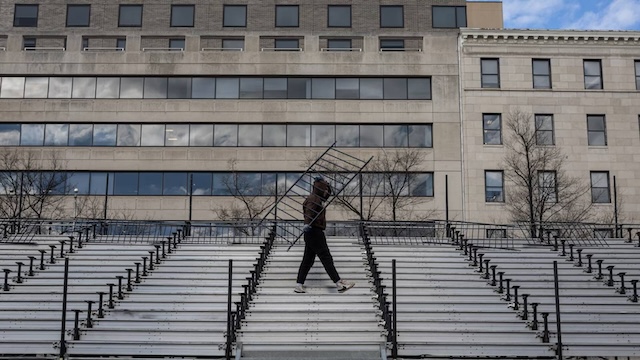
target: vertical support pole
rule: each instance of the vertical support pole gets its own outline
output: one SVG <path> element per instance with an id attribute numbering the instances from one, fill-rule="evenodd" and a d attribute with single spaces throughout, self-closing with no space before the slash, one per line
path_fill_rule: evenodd
<path id="1" fill-rule="evenodd" d="M 103 208 L 103 212 L 104 211 L 103 215 L 103 219 L 106 220 L 107 220 L 108 199 L 109 189 L 109 173 L 107 172 L 106 182 L 105 189 L 104 210 Z"/>
<path id="2" fill-rule="evenodd" d="M 556 315 L 557 335 L 557 351 L 558 359 L 562 360 L 562 347 L 563 347 L 562 343 L 561 320 L 560 304 L 559 287 L 558 266 L 558 262 L 554 260 L 553 264 L 554 268 L 554 278 L 555 300 Z"/>
<path id="3" fill-rule="evenodd" d="M 447 228 L 448 229 L 450 225 L 449 222 L 449 188 L 448 175 L 449 174 L 445 175 L 445 221 Z M 447 232 L 447 236 L 450 236 L 449 232 L 448 234 Z"/>
<path id="4" fill-rule="evenodd" d="M 397 338 L 397 288 L 396 265 L 396 259 L 392 259 L 392 317 L 393 331 L 392 354 L 392 358 L 396 360 L 398 356 Z"/>
<path id="5" fill-rule="evenodd" d="M 359 203 L 360 209 L 359 207 L 360 215 L 360 220 L 362 221 L 364 220 L 363 211 L 363 188 L 362 177 L 362 173 L 359 173 L 359 180 L 358 178 L 359 184 Z"/>
<path id="6" fill-rule="evenodd" d="M 232 335 L 232 332 L 235 331 L 232 327 L 232 318 L 231 314 L 232 300 L 232 290 L 233 260 L 229 258 L 228 265 L 228 288 L 227 311 L 227 331 L 226 346 L 225 355 L 227 360 L 231 360 Z"/>
<path id="7" fill-rule="evenodd" d="M 189 182 L 190 180 L 189 187 L 189 209 L 188 218 L 189 224 L 191 224 L 192 218 L 193 195 L 193 173 L 191 173 L 190 175 Z"/>
<path id="8" fill-rule="evenodd" d="M 617 188 L 616 177 L 614 174 L 613 179 L 614 200 L 614 214 L 615 234 L 615 238 L 622 237 L 622 236 L 621 232 L 619 237 L 618 209 Z"/>
<path id="9" fill-rule="evenodd" d="M 59 357 L 63 359 L 66 355 L 67 350 L 65 338 L 66 328 L 67 299 L 68 293 L 68 284 L 69 262 L 69 258 L 65 258 L 64 271 L 63 287 L 62 310 L 61 330 L 60 347 Z"/>

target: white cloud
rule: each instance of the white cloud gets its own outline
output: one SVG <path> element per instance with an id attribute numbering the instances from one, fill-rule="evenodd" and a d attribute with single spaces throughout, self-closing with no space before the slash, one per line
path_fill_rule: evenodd
<path id="1" fill-rule="evenodd" d="M 610 0 L 605 2 L 603 8 L 595 11 L 587 11 L 578 18 L 568 23 L 563 28 L 575 29 L 598 30 L 626 30 L 636 28 L 640 25 L 640 16 L 637 15 L 640 11 L 640 0 Z"/>
<path id="2" fill-rule="evenodd" d="M 548 28 L 550 20 L 558 14 L 570 10 L 574 7 L 569 4 L 567 0 L 507 0 L 503 2 L 504 20 L 508 27 L 515 28 Z"/>

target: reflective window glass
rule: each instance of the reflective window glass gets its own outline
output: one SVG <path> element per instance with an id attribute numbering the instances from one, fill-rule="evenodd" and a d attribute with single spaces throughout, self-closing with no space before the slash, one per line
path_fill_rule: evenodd
<path id="1" fill-rule="evenodd" d="M 233 147 L 237 146 L 237 124 L 215 124 L 214 129 L 214 146 L 229 147 Z"/>
<path id="2" fill-rule="evenodd" d="M 120 98 L 138 98 L 136 99 L 142 98 L 143 92 L 143 88 L 144 78 L 139 77 L 135 78 L 129 77 L 121 78 L 120 85 Z"/>
<path id="3" fill-rule="evenodd" d="M 47 124 L 45 128 L 45 137 L 44 146 L 66 146 L 68 141 L 68 136 L 69 124 Z"/>
<path id="4" fill-rule="evenodd" d="M 348 51 L 352 49 L 352 40 L 350 39 L 327 39 L 327 51 L 339 51 L 344 50 Z"/>
<path id="5" fill-rule="evenodd" d="M 192 87 L 191 82 L 191 78 L 168 78 L 168 98 L 173 99 L 187 99 L 191 98 L 191 89 Z"/>
<path id="6" fill-rule="evenodd" d="M 72 77 L 51 77 L 50 80 L 48 98 L 71 98 L 72 86 Z"/>
<path id="7" fill-rule="evenodd" d="M 164 146 L 165 132 L 165 126 L 156 124 L 151 125 L 147 124 L 143 124 L 141 130 L 141 146 Z"/>
<path id="8" fill-rule="evenodd" d="M 584 60 L 584 75 L 585 89 L 603 89 L 602 78 L 602 71 L 601 60 Z"/>
<path id="9" fill-rule="evenodd" d="M 258 147 L 262 146 L 262 126 L 259 124 L 240 124 L 238 131 L 238 146 Z"/>
<path id="10" fill-rule="evenodd" d="M 171 10 L 171 27 L 194 27 L 194 17 L 195 5 L 172 5 Z"/>
<path id="11" fill-rule="evenodd" d="M 93 124 L 69 124 L 69 146 L 92 146 L 93 128 Z"/>
<path id="12" fill-rule="evenodd" d="M 233 191 L 246 196 L 255 196 L 260 195 L 262 186 L 262 182 L 261 173 L 235 173 L 236 177 L 235 182 L 233 187 Z"/>
<path id="13" fill-rule="evenodd" d="M 275 47 L 276 49 L 285 50 L 299 50 L 300 46 L 299 45 L 299 39 L 278 38 L 280 39 L 275 39 Z"/>
<path id="14" fill-rule="evenodd" d="M 286 146 L 286 125 L 282 124 L 264 124 L 263 127 L 263 147 L 282 147 Z"/>
<path id="15" fill-rule="evenodd" d="M 23 98 L 24 94 L 25 82 L 25 77 L 2 77 L 2 86 L 0 92 L 0 98 Z"/>
<path id="16" fill-rule="evenodd" d="M 90 13 L 91 5 L 85 4 L 68 4 L 67 8 L 66 27 L 88 27 L 90 24 Z"/>
<path id="17" fill-rule="evenodd" d="M 141 27 L 142 23 L 143 5 L 119 5 L 119 27 Z"/>
<path id="18" fill-rule="evenodd" d="M 300 173 L 286 173 L 286 181 L 285 185 L 286 189 L 290 189 L 296 195 L 303 196 L 307 196 L 309 193 L 309 187 L 305 182 L 301 181 L 298 182 L 298 180 L 302 174 Z M 306 182 L 311 183 L 310 179 Z"/>
<path id="19" fill-rule="evenodd" d="M 501 126 L 501 114 L 483 114 L 483 126 L 484 140 L 484 144 L 489 145 L 502 145 Z"/>
<path id="20" fill-rule="evenodd" d="M 311 135 L 310 133 L 311 129 L 310 125 L 293 125 L 289 124 L 291 125 L 287 125 L 287 146 L 303 146 L 307 147 L 310 146 L 310 141 Z"/>
<path id="21" fill-rule="evenodd" d="M 336 146 L 341 147 L 356 147 L 360 146 L 360 142 L 359 125 L 336 125 Z"/>
<path id="22" fill-rule="evenodd" d="M 327 147 L 332 145 L 335 141 L 335 125 L 311 125 L 311 146 L 323 147 Z"/>
<path id="23" fill-rule="evenodd" d="M 213 195 L 218 196 L 227 196 L 231 194 L 232 184 L 231 173 L 213 173 Z"/>
<path id="24" fill-rule="evenodd" d="M 108 194 L 113 194 L 114 174 L 112 173 L 96 172 L 92 172 L 90 176 L 90 195 L 104 195 L 107 190 L 107 182 L 109 187 Z"/>
<path id="25" fill-rule="evenodd" d="M 141 126 L 137 124 L 119 124 L 117 127 L 117 146 L 140 146 L 140 142 Z"/>
<path id="26" fill-rule="evenodd" d="M 97 79 L 96 94 L 96 98 L 120 98 L 120 78 L 116 77 L 102 77 Z"/>
<path id="27" fill-rule="evenodd" d="M 263 98 L 263 78 L 240 78 L 240 98 L 259 99 Z"/>
<path id="28" fill-rule="evenodd" d="M 216 78 L 216 99 L 239 99 L 239 78 Z"/>
<path id="29" fill-rule="evenodd" d="M 592 203 L 611 203 L 611 198 L 609 184 L 609 172 L 597 172 L 595 171 L 590 173 L 591 181 L 591 185 Z"/>
<path id="30" fill-rule="evenodd" d="M 117 38 L 116 41 L 116 47 L 117 49 L 121 49 L 121 51 L 125 51 L 126 49 L 126 38 Z"/>
<path id="31" fill-rule="evenodd" d="M 120 172 L 114 174 L 114 182 L 113 191 L 114 195 L 138 195 L 138 172 Z"/>
<path id="32" fill-rule="evenodd" d="M 91 173 L 87 172 L 77 172 L 71 174 L 67 177 L 66 182 L 68 189 L 68 194 L 75 194 L 74 190 L 78 189 L 77 194 L 82 195 L 88 195 L 90 188 L 90 181 Z"/>
<path id="33" fill-rule="evenodd" d="M 187 173 L 179 172 L 176 173 L 172 172 L 164 173 L 163 195 L 188 195 L 188 184 Z"/>
<path id="34" fill-rule="evenodd" d="M 47 98 L 48 94 L 49 78 L 47 77 L 27 77 L 25 81 L 24 98 Z"/>
<path id="35" fill-rule="evenodd" d="M 384 147 L 408 147 L 408 127 L 405 125 L 384 125 Z"/>
<path id="36" fill-rule="evenodd" d="M 485 171 L 485 202 L 504 202 L 503 173 L 502 171 Z"/>
<path id="37" fill-rule="evenodd" d="M 317 99 L 335 99 L 335 78 L 315 78 L 311 80 L 312 86 L 312 98 Z"/>
<path id="38" fill-rule="evenodd" d="M 299 27 L 298 10 L 298 5 L 276 5 L 276 27 Z"/>
<path id="39" fill-rule="evenodd" d="M 73 77 L 73 83 L 72 98 L 95 98 L 96 94 L 96 77 Z"/>
<path id="40" fill-rule="evenodd" d="M 168 83 L 167 78 L 145 78 L 144 83 L 144 98 L 153 98 L 162 99 L 167 98 L 167 89 Z"/>
<path id="41" fill-rule="evenodd" d="M 409 139 L 409 147 L 429 148 L 433 147 L 432 132 L 432 125 L 408 125 Z"/>
<path id="42" fill-rule="evenodd" d="M 351 5 L 328 5 L 328 27 L 351 27 Z"/>
<path id="43" fill-rule="evenodd" d="M 395 5 L 391 6 L 380 6 L 380 27 L 404 27 L 403 6 L 398 6 Z"/>
<path id="44" fill-rule="evenodd" d="M 117 125 L 113 124 L 95 124 L 93 131 L 93 146 L 115 146 L 116 144 Z"/>
<path id="45" fill-rule="evenodd" d="M 288 91 L 287 90 L 287 78 L 264 78 L 264 99 L 286 99 Z"/>
<path id="46" fill-rule="evenodd" d="M 335 92 L 335 99 L 358 99 L 360 95 L 360 87 L 358 78 L 338 78 L 335 82 L 336 91 Z"/>
<path id="47" fill-rule="evenodd" d="M 173 39 L 169 39 L 169 47 L 171 50 L 178 51 L 184 51 L 185 47 L 185 39 L 183 38 L 175 38 Z"/>
<path id="48" fill-rule="evenodd" d="M 431 99 L 431 78 L 409 78 L 407 81 L 408 92 L 407 97 L 409 99 L 423 100 L 427 100 Z"/>
<path id="49" fill-rule="evenodd" d="M 162 180 L 163 180 L 161 172 L 140 172 L 139 175 L 139 195 L 162 195 Z"/>
<path id="50" fill-rule="evenodd" d="M 458 27 L 456 23 L 456 11 L 454 6 L 433 6 L 432 9 L 433 28 L 454 28 Z"/>
<path id="51" fill-rule="evenodd" d="M 167 124 L 165 128 L 165 146 L 189 146 L 189 125 Z"/>
<path id="52" fill-rule="evenodd" d="M 192 98 L 197 99 L 211 99 L 215 98 L 216 80 L 215 78 L 192 78 Z"/>
<path id="53" fill-rule="evenodd" d="M 223 27 L 246 27 L 246 19 L 247 5 L 223 5 Z"/>
<path id="54" fill-rule="evenodd" d="M 14 27 L 37 27 L 38 21 L 38 4 L 15 4 L 14 15 Z"/>
<path id="55" fill-rule="evenodd" d="M 21 131 L 21 136 L 20 145 L 25 146 L 42 146 L 44 141 L 44 134 L 45 124 L 22 124 Z"/>
<path id="56" fill-rule="evenodd" d="M 415 174 L 409 174 L 409 186 L 410 190 L 409 195 L 411 196 L 424 197 L 430 197 L 434 196 L 433 185 L 433 173 L 419 173 Z"/>
<path id="57" fill-rule="evenodd" d="M 499 59 L 481 59 L 481 88 L 500 88 L 499 67 Z"/>
<path id="58" fill-rule="evenodd" d="M 211 195 L 212 189 L 212 173 L 192 173 L 193 177 L 192 194 L 195 196 L 206 196 Z"/>
<path id="59" fill-rule="evenodd" d="M 549 89 L 551 88 L 551 67 L 549 59 L 532 59 L 532 66 L 533 86 L 534 88 Z"/>
<path id="60" fill-rule="evenodd" d="M 407 99 L 407 78 L 384 78 L 384 99 Z"/>
<path id="61" fill-rule="evenodd" d="M 360 99 L 383 99 L 383 79 L 379 78 L 361 78 L 360 81 Z"/>
<path id="62" fill-rule="evenodd" d="M 227 39 L 222 39 L 222 47 L 224 51 L 240 51 L 244 50 L 244 39 L 238 39 L 231 38 Z"/>
<path id="63" fill-rule="evenodd" d="M 190 125 L 190 129 L 189 146 L 213 146 L 213 124 L 195 124 Z"/>
<path id="64" fill-rule="evenodd" d="M 288 78 L 288 99 L 307 99 L 311 98 L 311 80 L 308 78 Z"/>
<path id="65" fill-rule="evenodd" d="M 0 146 L 16 146 L 20 144 L 20 124 L 14 124 L 0 123 Z"/>
<path id="66" fill-rule="evenodd" d="M 607 146 L 606 128 L 605 115 L 588 115 L 587 118 L 588 142 L 588 146 Z"/>
<path id="67" fill-rule="evenodd" d="M 276 173 L 262 173 L 262 187 L 261 194 L 264 195 L 273 195 L 276 193 L 277 175 Z M 278 193 L 281 193 L 284 192 L 279 189 L 278 188 Z"/>
<path id="68" fill-rule="evenodd" d="M 405 49 L 405 43 L 403 39 L 380 39 L 380 50 L 387 51 L 400 51 Z"/>
<path id="69" fill-rule="evenodd" d="M 383 125 L 361 125 L 360 128 L 360 147 L 383 147 Z"/>

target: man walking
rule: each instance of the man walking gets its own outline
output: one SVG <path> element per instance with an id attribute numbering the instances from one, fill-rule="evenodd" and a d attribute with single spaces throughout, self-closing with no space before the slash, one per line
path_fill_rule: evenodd
<path id="1" fill-rule="evenodd" d="M 325 210 L 322 203 L 327 200 L 332 193 L 332 190 L 328 182 L 320 177 L 316 177 L 314 182 L 312 192 L 303 203 L 304 223 L 303 227 L 305 246 L 304 255 L 299 270 L 297 278 L 297 283 L 294 289 L 295 293 L 305 293 L 306 289 L 304 283 L 317 255 L 322 263 L 327 273 L 331 279 L 336 285 L 338 292 L 344 292 L 353 287 L 355 283 L 346 281 L 341 279 L 334 265 L 332 257 L 329 250 L 324 232 L 326 225 Z"/>

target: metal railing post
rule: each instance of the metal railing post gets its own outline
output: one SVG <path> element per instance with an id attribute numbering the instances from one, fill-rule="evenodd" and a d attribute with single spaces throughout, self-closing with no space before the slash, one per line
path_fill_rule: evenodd
<path id="1" fill-rule="evenodd" d="M 558 359 L 562 360 L 562 344 L 561 321 L 560 303 L 559 288 L 558 264 L 555 260 L 553 264 L 554 268 L 554 278 L 555 300 L 556 318 L 557 332 L 556 337 L 557 335 L 557 351 Z"/>
<path id="2" fill-rule="evenodd" d="M 396 259 L 392 259 L 392 317 L 393 331 L 392 354 L 392 358 L 396 360 L 398 356 L 397 335 L 397 288 L 396 265 Z"/>
<path id="3" fill-rule="evenodd" d="M 228 288 L 227 311 L 227 334 L 225 355 L 227 360 L 231 360 L 232 334 L 235 330 L 232 327 L 232 317 L 231 313 L 232 301 L 232 284 L 233 264 L 233 260 L 229 258 L 228 267 Z"/>
<path id="4" fill-rule="evenodd" d="M 65 258 L 64 269 L 63 287 L 62 310 L 61 328 L 60 339 L 60 346 L 59 357 L 64 358 L 66 354 L 67 350 L 65 337 L 66 329 L 66 319 L 67 307 L 68 285 L 69 263 L 69 258 Z"/>

